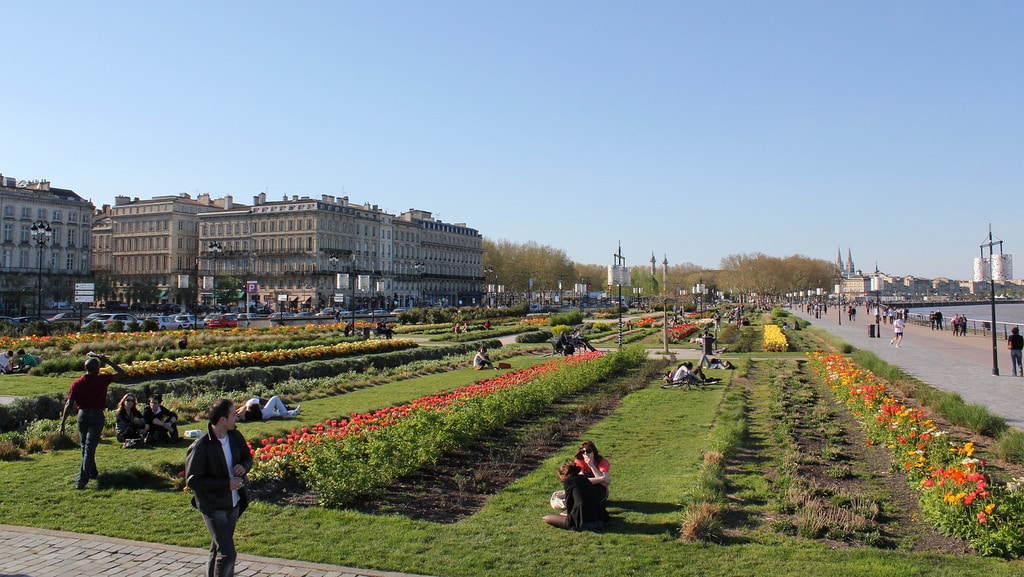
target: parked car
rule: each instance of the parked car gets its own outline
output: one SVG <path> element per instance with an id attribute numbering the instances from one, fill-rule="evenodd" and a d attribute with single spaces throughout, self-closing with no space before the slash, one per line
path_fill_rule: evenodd
<path id="1" fill-rule="evenodd" d="M 371 311 L 371 315 L 376 316 L 390 316 L 391 312 L 387 310 L 380 309 L 376 309 Z"/>
<path id="2" fill-rule="evenodd" d="M 158 316 L 151 318 L 158 323 L 158 330 L 179 330 L 184 328 L 183 323 L 173 316 Z"/>
<path id="3" fill-rule="evenodd" d="M 409 310 L 407 307 L 399 307 L 390 311 L 392 315 L 393 314 L 396 315 L 400 313 L 405 312 Z"/>
<path id="4" fill-rule="evenodd" d="M 234 314 L 211 314 L 206 317 L 206 326 L 209 328 L 234 328 L 238 326 L 237 316 Z"/>
<path id="5" fill-rule="evenodd" d="M 5 322 L 15 327 L 19 326 L 18 322 L 15 318 L 6 316 L 0 316 L 0 324 L 5 323 Z"/>
<path id="6" fill-rule="evenodd" d="M 36 322 L 41 322 L 45 324 L 49 322 L 48 320 L 42 317 L 36 316 L 22 316 L 20 317 L 15 317 L 15 320 L 19 322 L 17 323 L 24 324 Z"/>
<path id="7" fill-rule="evenodd" d="M 132 315 L 125 313 L 102 313 L 92 320 L 99 322 L 103 325 L 105 330 L 109 330 L 111 324 L 117 321 L 121 321 L 126 329 L 133 322 L 141 324 L 140 320 Z"/>
<path id="8" fill-rule="evenodd" d="M 278 312 L 270 315 L 269 318 L 272 319 L 276 319 L 291 318 L 295 317 L 295 314 L 290 312 Z"/>
<path id="9" fill-rule="evenodd" d="M 195 329 L 200 329 L 205 327 L 205 323 L 202 318 L 189 314 L 181 314 L 175 316 L 174 319 L 182 324 L 181 328 L 188 330 Z"/>
<path id="10" fill-rule="evenodd" d="M 62 320 L 66 321 L 75 320 L 79 320 L 72 316 L 74 312 L 62 312 L 54 315 L 46 319 L 49 322 L 61 321 Z"/>

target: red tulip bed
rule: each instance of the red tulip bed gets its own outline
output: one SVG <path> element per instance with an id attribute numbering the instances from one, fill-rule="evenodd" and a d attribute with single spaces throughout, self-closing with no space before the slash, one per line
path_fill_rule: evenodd
<path id="1" fill-rule="evenodd" d="M 646 357 L 642 348 L 628 347 L 616 353 L 589 353 L 552 361 L 482 380 L 469 386 L 420 398 L 405 404 L 325 422 L 295 430 L 283 437 L 268 438 L 253 444 L 255 465 L 248 477 L 254 482 L 298 478 L 316 491 L 323 506 L 340 507 L 382 491 L 395 479 L 408 474 L 450 452 L 468 445 L 481 436 L 517 419 L 542 411 L 561 398 L 580 392 L 599 380 L 639 365 Z"/>
<path id="2" fill-rule="evenodd" d="M 883 382 L 877 381 L 872 373 L 858 368 L 840 354 L 809 353 L 816 372 L 865 426 L 869 444 L 883 445 L 893 450 L 894 465 L 906 475 L 908 482 L 918 491 L 924 517 L 943 534 L 967 540 L 975 550 L 984 555 L 1014 558 L 1024 556 L 1024 479 L 1014 479 L 1007 483 L 995 483 L 986 471 L 986 462 L 975 457 L 973 443 L 951 439 L 947 431 L 939 429 L 931 416 L 921 409 L 909 407 L 896 399 Z"/>
<path id="3" fill-rule="evenodd" d="M 683 323 L 670 328 L 667 330 L 669 343 L 673 343 L 684 342 L 691 335 L 697 332 L 699 328 L 695 323 Z"/>

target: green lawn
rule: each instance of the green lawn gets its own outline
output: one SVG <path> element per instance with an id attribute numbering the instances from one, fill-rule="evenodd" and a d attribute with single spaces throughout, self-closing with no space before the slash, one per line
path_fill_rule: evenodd
<path id="1" fill-rule="evenodd" d="M 548 495 L 559 486 L 555 474 L 557 464 L 569 458 L 579 441 L 567 438 L 563 450 L 536 471 L 523 471 L 522 478 L 491 498 L 478 514 L 453 524 L 437 524 L 393 516 L 373 516 L 350 511 L 277 506 L 256 502 L 243 517 L 238 530 L 238 549 L 246 553 L 440 576 L 497 575 L 531 577 L 558 574 L 597 576 L 713 576 L 782 575 L 973 576 L 997 577 L 1023 574 L 1024 563 L 867 549 L 835 550 L 819 543 L 781 537 L 770 543 L 744 542 L 727 545 L 683 544 L 675 537 L 688 490 L 695 479 L 717 408 L 729 383 L 691 391 L 661 389 L 658 382 L 625 398 L 620 408 L 584 435 L 595 442 L 613 463 L 610 508 L 614 520 L 602 532 L 576 533 L 547 526 L 540 519 L 549 512 Z M 206 548 L 210 542 L 198 513 L 189 507 L 188 498 L 165 475 L 182 467 L 185 446 L 127 451 L 108 441 L 102 444 L 97 458 L 102 477 L 83 492 L 71 488 L 80 459 L 77 450 L 33 455 L 18 462 L 0 462 L 0 518 L 3 522 Z M 464 369 L 360 390 L 303 404 L 302 419 L 242 424 L 240 428 L 250 441 L 324 419 L 402 402 L 440 390 L 452 389 L 488 375 Z M 518 357 L 512 360 L 516 367 L 548 358 Z"/>

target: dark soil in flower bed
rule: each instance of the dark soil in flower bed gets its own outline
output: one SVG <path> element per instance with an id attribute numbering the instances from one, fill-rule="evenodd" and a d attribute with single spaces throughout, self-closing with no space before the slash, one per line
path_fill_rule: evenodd
<path id="1" fill-rule="evenodd" d="M 478 440 L 474 445 L 444 456 L 435 464 L 423 466 L 414 474 L 397 480 L 378 498 L 369 498 L 350 505 L 352 509 L 372 514 L 398 514 L 414 519 L 446 524 L 457 522 L 482 508 L 488 496 L 495 494 L 517 479 L 532 472 L 554 453 L 579 440 L 581 434 L 615 410 L 626 393 L 647 385 L 662 369 L 661 364 L 649 363 L 643 369 L 616 381 L 598 383 L 580 394 L 554 404 L 545 411 L 531 418 L 511 423 Z M 299 483 L 295 481 L 268 484 L 249 490 L 255 498 L 274 503 L 310 506 L 318 504 L 317 496 Z"/>

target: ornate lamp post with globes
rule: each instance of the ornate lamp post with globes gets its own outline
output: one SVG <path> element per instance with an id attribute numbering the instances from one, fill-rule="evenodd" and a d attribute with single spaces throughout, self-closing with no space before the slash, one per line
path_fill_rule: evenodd
<path id="1" fill-rule="evenodd" d="M 37 245 L 39 249 L 38 275 L 37 278 L 37 299 L 36 316 L 41 318 L 42 288 L 42 272 L 44 257 L 44 249 L 46 245 L 53 237 L 53 230 L 47 222 L 40 220 L 32 224 L 30 230 L 32 239 Z"/>
<path id="2" fill-rule="evenodd" d="M 209 242 L 208 246 L 208 250 L 210 254 L 211 262 L 211 303 L 216 311 L 217 300 L 216 289 L 216 259 L 223 251 L 223 245 L 219 242 Z"/>

